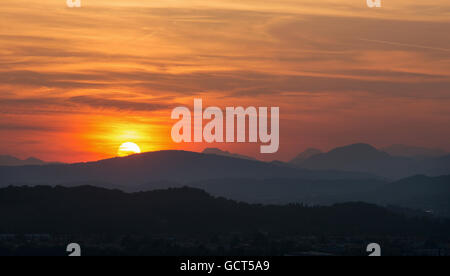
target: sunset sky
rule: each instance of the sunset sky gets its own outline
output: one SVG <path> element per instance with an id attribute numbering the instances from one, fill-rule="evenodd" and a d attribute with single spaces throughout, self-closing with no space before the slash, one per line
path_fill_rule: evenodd
<path id="1" fill-rule="evenodd" d="M 386 0 L 380 9 L 368 9 L 365 0 L 157 0 L 82 0 L 82 8 L 69 9 L 64 0 L 1 0 L 0 15 L 0 153 L 25 158 L 32 156 L 48 161 L 74 162 L 95 160 L 116 156 L 120 144 L 130 141 L 138 144 L 143 151 L 178 149 L 200 151 L 207 147 L 216 147 L 269 160 L 288 160 L 309 146 L 325 150 L 356 142 L 366 142 L 380 147 L 398 143 L 441 148 L 450 151 L 450 1 Z M 170 134 L 173 123 L 169 116 L 173 108 L 182 105 L 192 106 L 194 98 L 202 98 L 204 106 L 280 106 L 280 151 L 275 155 L 259 156 L 259 144 L 173 144 Z"/>

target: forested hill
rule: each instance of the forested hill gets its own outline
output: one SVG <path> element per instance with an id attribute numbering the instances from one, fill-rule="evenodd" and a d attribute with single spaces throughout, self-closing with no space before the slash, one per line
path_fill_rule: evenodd
<path id="1" fill-rule="evenodd" d="M 274 206 L 252 205 L 214 197 L 201 190 L 188 188 L 171 189 L 130 194 L 115 190 L 110 190 L 88 186 L 70 188 L 60 187 L 37 186 L 35 187 L 11 187 L 0 189 L 0 216 L 2 220 L 0 227 L 0 233 L 101 234 L 131 234 L 135 233 L 175 235 L 262 231 L 281 234 L 360 235 L 396 235 L 407 236 L 450 235 L 450 226 L 448 222 L 437 221 L 425 218 L 409 219 L 378 206 L 362 203 L 352 203 L 340 204 L 329 207 L 308 207 L 300 205 Z"/>

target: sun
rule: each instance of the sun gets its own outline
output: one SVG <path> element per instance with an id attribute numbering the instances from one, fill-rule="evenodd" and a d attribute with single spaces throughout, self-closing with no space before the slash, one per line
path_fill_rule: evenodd
<path id="1" fill-rule="evenodd" d="M 118 155 L 119 157 L 123 157 L 128 156 L 133 154 L 137 154 L 141 153 L 141 149 L 140 148 L 137 144 L 130 142 L 126 142 L 121 145 L 118 151 Z"/>

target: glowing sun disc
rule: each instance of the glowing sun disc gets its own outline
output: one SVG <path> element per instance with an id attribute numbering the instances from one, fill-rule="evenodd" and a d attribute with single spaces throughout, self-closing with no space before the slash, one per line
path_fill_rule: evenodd
<path id="1" fill-rule="evenodd" d="M 141 153 L 141 149 L 140 148 L 137 144 L 130 142 L 126 142 L 121 145 L 118 151 L 118 155 L 119 157 L 123 157 L 128 156 L 133 154 L 137 154 Z"/>

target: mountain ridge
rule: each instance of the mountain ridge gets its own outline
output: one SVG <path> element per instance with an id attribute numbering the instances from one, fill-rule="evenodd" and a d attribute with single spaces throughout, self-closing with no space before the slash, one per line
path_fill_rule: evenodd
<path id="1" fill-rule="evenodd" d="M 411 219 L 382 207 L 371 204 L 356 202 L 343 203 L 325 207 L 321 206 L 310 207 L 298 204 L 281 206 L 261 205 L 253 205 L 214 197 L 202 190 L 184 187 L 180 188 L 128 194 L 124 192 L 88 186 L 68 188 L 60 187 L 37 186 L 35 187 L 10 187 L 0 189 L 0 214 L 2 221 L 0 232 L 12 231 L 16 233 L 85 234 L 127 234 L 204 235 L 235 232 L 246 233 L 254 233 L 256 229 L 269 233 L 314 235 L 314 234 L 351 235 L 367 235 L 400 234 L 404 236 L 429 235 L 439 233 L 449 236 L 449 223 L 442 224 L 434 220 Z"/>
<path id="2" fill-rule="evenodd" d="M 296 156 L 296 157 L 289 161 L 290 164 L 294 164 L 296 165 L 300 164 L 313 156 L 324 153 L 320 150 L 315 148 L 309 148 L 307 149 Z"/>
<path id="3" fill-rule="evenodd" d="M 256 161 L 258 159 L 247 156 L 239 154 L 233 153 L 219 149 L 220 148 L 206 148 L 201 152 L 204 154 L 213 154 L 218 155 L 235 158 L 243 159 L 252 160 Z"/>
<path id="4" fill-rule="evenodd" d="M 36 165 L 42 165 L 46 164 L 46 162 L 39 159 L 33 157 L 29 157 L 29 158 L 23 160 L 10 155 L 0 155 L 0 166 L 17 166 Z"/>
<path id="5" fill-rule="evenodd" d="M 373 174 L 393 180 L 399 179 L 418 174 L 425 174 L 431 176 L 436 176 L 450 173 L 450 155 L 436 158 L 418 159 L 407 157 L 403 157 L 393 156 L 368 144 L 359 143 L 336 148 L 328 152 L 314 155 L 301 162 L 297 162 L 296 166 L 304 169 L 319 170 L 353 171 L 358 172 L 363 172 Z"/>
<path id="6" fill-rule="evenodd" d="M 410 146 L 401 144 L 394 144 L 387 147 L 381 148 L 381 150 L 388 153 L 392 156 L 406 157 L 417 158 L 435 158 L 444 156 L 450 154 L 444 150 L 437 148 L 430 148 L 414 146 Z"/>
<path id="7" fill-rule="evenodd" d="M 44 184 L 55 185 L 70 182 L 85 182 L 94 181 L 115 184 L 130 185 L 126 183 L 142 184 L 153 181 L 175 181 L 183 183 L 200 180 L 230 177 L 271 178 L 276 177 L 318 179 L 332 179 L 377 178 L 373 175 L 362 173 L 324 171 L 314 171 L 298 168 L 286 167 L 260 161 L 249 160 L 184 151 L 158 151 L 156 152 L 145 153 L 119 158 L 112 158 L 93 162 L 21 167 L 0 167 L 0 184 L 4 185 L 21 183 L 28 184 Z"/>

